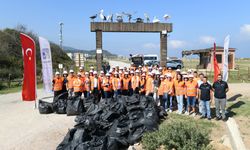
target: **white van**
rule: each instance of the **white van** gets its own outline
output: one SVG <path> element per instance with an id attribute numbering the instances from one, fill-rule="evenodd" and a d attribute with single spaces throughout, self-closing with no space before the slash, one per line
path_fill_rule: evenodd
<path id="1" fill-rule="evenodd" d="M 147 54 L 149 55 L 144 55 L 144 64 L 146 64 L 152 61 L 158 61 L 158 56 L 155 54 Z"/>

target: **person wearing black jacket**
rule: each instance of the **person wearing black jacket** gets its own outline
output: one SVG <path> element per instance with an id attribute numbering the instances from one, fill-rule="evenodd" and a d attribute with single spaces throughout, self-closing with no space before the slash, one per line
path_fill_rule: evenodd
<path id="1" fill-rule="evenodd" d="M 210 119 L 211 121 L 210 105 L 210 101 L 212 97 L 212 86 L 207 82 L 207 78 L 205 75 L 203 78 L 203 82 L 199 87 L 199 98 L 201 106 L 202 117 L 200 118 L 204 118 L 207 117 L 209 121 Z"/>
<path id="2" fill-rule="evenodd" d="M 222 76 L 220 73 L 218 76 L 218 80 L 215 82 L 214 82 L 212 87 L 214 92 L 215 103 L 216 111 L 216 120 L 220 120 L 222 116 L 223 121 L 226 121 L 225 109 L 226 107 L 226 94 L 229 90 L 229 88 L 227 82 L 226 82 L 222 80 Z M 222 113 L 220 115 L 220 109 Z"/>

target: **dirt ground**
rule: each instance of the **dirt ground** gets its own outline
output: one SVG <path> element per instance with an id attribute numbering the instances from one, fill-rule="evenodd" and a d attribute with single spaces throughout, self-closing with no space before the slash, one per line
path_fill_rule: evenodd
<path id="1" fill-rule="evenodd" d="M 38 109 L 34 109 L 34 102 L 21 102 L 21 92 L 9 94 L 0 95 L 0 149 L 3 150 L 30 150 L 28 149 L 37 150 L 43 149 L 50 150 L 54 150 L 61 141 L 62 141 L 68 130 L 74 126 L 74 117 L 68 117 L 65 115 L 52 114 L 48 115 L 39 115 Z M 250 97 L 250 84 L 230 84 L 229 98 L 236 95 L 240 94 L 244 97 Z M 244 116 L 243 118 L 236 118 L 239 125 L 242 136 L 247 147 L 249 148 L 249 130 L 250 125 L 245 122 L 246 121 L 242 122 L 242 120 L 246 120 Z M 42 92 L 42 90 L 38 90 L 38 99 L 44 97 L 51 96 Z M 218 132 L 218 141 L 220 141 L 221 137 L 224 133 L 224 130 L 220 130 L 223 132 Z M 211 131 L 216 134 L 217 131 Z"/>

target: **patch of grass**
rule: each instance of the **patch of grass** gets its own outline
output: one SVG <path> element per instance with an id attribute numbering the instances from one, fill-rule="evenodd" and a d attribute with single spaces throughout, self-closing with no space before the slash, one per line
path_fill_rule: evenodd
<path id="1" fill-rule="evenodd" d="M 233 115 L 240 116 L 249 117 L 250 115 L 250 98 L 240 98 L 240 99 L 236 101 L 230 102 L 227 103 L 227 110 L 229 114 L 229 116 L 235 116 Z"/>
<path id="2" fill-rule="evenodd" d="M 209 146 L 210 140 L 210 132 L 212 128 L 216 126 L 215 124 L 210 121 L 197 119 L 193 118 L 194 117 L 183 116 L 175 114 L 170 114 L 167 119 L 160 126 L 159 130 L 155 132 L 152 132 L 144 134 L 142 141 L 143 148 L 149 150 L 153 150 L 164 147 L 164 149 L 176 149 L 181 150 L 194 149 L 209 150 L 213 148 L 210 144 Z"/>
<path id="3" fill-rule="evenodd" d="M 0 94 L 5 94 L 18 92 L 22 90 L 22 86 L 17 86 L 15 87 L 7 88 L 0 90 Z M 43 85 L 44 84 L 40 83 L 37 85 L 37 89 L 39 89 L 43 87 Z"/>

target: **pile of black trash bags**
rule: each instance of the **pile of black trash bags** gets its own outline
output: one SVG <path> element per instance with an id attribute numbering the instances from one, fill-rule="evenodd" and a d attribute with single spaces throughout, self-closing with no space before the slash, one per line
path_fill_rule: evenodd
<path id="1" fill-rule="evenodd" d="M 76 124 L 73 129 L 70 129 L 67 134 L 64 138 L 62 142 L 58 145 L 57 150 L 126 150 L 129 146 L 139 142 L 145 132 L 149 131 L 153 131 L 157 130 L 160 122 L 167 115 L 163 108 L 156 105 L 156 104 L 152 97 L 143 96 L 139 95 L 133 95 L 131 96 L 118 96 L 117 98 L 103 99 L 97 104 L 94 103 L 94 99 L 95 98 L 91 97 L 87 99 L 74 98 L 70 97 L 68 101 L 80 101 L 81 109 L 78 105 L 79 110 L 82 109 L 80 114 L 75 117 Z M 76 110 L 74 106 L 72 110 Z"/>

